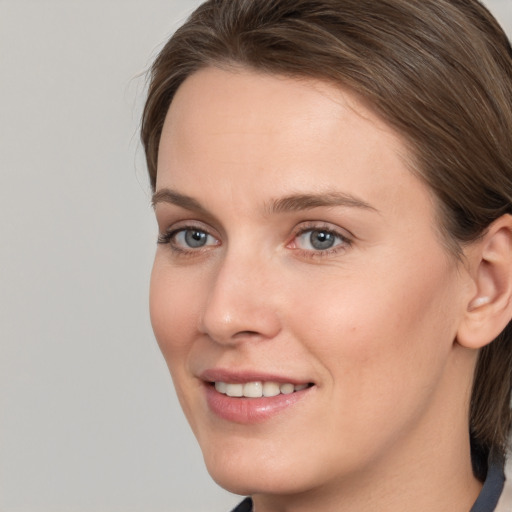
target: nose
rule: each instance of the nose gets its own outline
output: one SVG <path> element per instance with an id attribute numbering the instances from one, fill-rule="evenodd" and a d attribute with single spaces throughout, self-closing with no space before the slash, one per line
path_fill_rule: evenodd
<path id="1" fill-rule="evenodd" d="M 235 345 L 244 341 L 255 340 L 268 340 L 274 338 L 281 331 L 281 323 L 278 309 L 279 281 L 271 260 L 264 262 L 263 258 L 232 253 L 225 255 L 224 259 L 220 262 L 210 278 L 210 287 L 200 319 L 199 329 L 217 343 L 228 345 Z"/>

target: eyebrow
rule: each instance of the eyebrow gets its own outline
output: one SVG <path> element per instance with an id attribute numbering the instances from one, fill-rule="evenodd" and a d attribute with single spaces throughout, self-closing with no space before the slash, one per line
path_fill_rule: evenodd
<path id="1" fill-rule="evenodd" d="M 330 207 L 337 206 L 357 208 L 378 212 L 378 210 L 366 202 L 350 194 L 337 192 L 328 192 L 316 194 L 296 194 L 273 200 L 268 205 L 266 210 L 270 213 L 278 213 L 291 212 L 311 209 L 321 207 Z"/>
<path id="2" fill-rule="evenodd" d="M 154 209 L 158 203 L 167 203 L 175 205 L 188 210 L 204 214 L 210 213 L 195 199 L 191 197 L 166 188 L 163 188 L 152 195 L 152 205 Z"/>
<path id="3" fill-rule="evenodd" d="M 366 202 L 350 194 L 337 192 L 326 192 L 328 193 L 310 194 L 295 194 L 272 200 L 265 206 L 265 211 L 269 214 L 292 212 L 312 209 L 320 207 L 329 207 L 338 206 L 356 208 L 378 212 L 378 210 Z M 169 203 L 188 210 L 207 215 L 210 213 L 195 199 L 167 188 L 163 188 L 155 193 L 152 198 L 152 203 L 153 207 L 160 203 Z"/>

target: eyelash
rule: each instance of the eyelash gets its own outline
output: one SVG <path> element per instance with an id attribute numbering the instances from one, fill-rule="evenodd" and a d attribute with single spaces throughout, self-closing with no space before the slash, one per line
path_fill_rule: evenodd
<path id="1" fill-rule="evenodd" d="M 353 242 L 352 239 L 346 235 L 328 225 L 320 223 L 309 223 L 300 225 L 296 228 L 291 239 L 285 246 L 298 252 L 301 257 L 310 258 L 310 259 L 327 257 L 349 249 Z M 199 232 L 216 239 L 208 230 L 202 227 L 191 225 L 185 225 L 168 231 L 159 235 L 157 243 L 163 245 L 168 244 L 172 252 L 178 256 L 194 256 L 202 253 L 210 247 L 220 245 L 220 243 L 213 245 L 208 245 L 204 247 L 192 248 L 187 249 L 182 247 L 175 243 L 175 237 L 181 233 L 185 233 L 188 231 L 194 231 Z M 333 247 L 324 250 L 304 249 L 296 247 L 289 247 L 299 238 L 309 232 L 315 231 L 334 236 L 340 242 Z"/>

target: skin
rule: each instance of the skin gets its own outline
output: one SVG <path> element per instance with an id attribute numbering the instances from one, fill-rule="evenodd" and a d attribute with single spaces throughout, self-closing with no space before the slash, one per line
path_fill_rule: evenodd
<path id="1" fill-rule="evenodd" d="M 167 115 L 160 144 L 155 209 L 161 237 L 170 231 L 179 232 L 157 248 L 151 283 L 150 305 L 153 329 L 170 370 L 182 406 L 201 447 L 210 474 L 222 486 L 236 493 L 253 495 L 256 511 L 460 511 L 468 512 L 481 487 L 471 473 L 467 418 L 472 376 L 477 352 L 455 342 L 476 288 L 470 272 L 448 253 L 438 233 L 434 201 L 428 189 L 407 168 L 407 148 L 398 135 L 350 92 L 323 82 L 265 75 L 246 70 L 206 68 L 189 77 L 179 89 Z M 315 384 L 300 402 L 262 423 L 244 425 L 221 419 L 207 408 L 201 373 L 210 368 L 277 373 Z M 280 199 L 304 194 L 339 199 L 340 194 L 351 199 L 339 204 L 309 207 L 296 199 L 291 210 Z M 312 229 L 329 231 L 335 235 L 333 248 L 318 251 L 309 242 Z M 183 229 L 192 227 L 208 234 L 206 246 L 195 248 L 187 247 Z M 186 202 L 164 194 L 167 189 L 195 200 Z"/>

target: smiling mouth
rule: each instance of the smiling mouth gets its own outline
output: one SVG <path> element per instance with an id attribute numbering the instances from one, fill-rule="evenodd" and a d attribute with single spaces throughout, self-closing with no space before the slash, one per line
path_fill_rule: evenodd
<path id="1" fill-rule="evenodd" d="M 230 383 L 218 381 L 211 383 L 219 393 L 232 397 L 239 398 L 250 398 L 273 397 L 280 395 L 288 395 L 305 389 L 314 385 L 312 383 L 295 385 L 291 383 L 280 383 L 269 381 L 258 381 L 243 383 Z"/>

